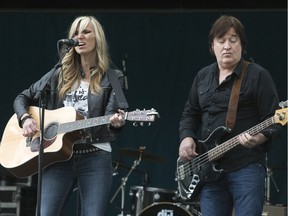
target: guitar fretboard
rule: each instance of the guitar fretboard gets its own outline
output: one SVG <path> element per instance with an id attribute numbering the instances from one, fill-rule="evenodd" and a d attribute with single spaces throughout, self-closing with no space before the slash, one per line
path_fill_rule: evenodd
<path id="1" fill-rule="evenodd" d="M 71 132 L 77 130 L 83 129 L 95 126 L 98 126 L 111 123 L 110 122 L 110 117 L 112 117 L 112 115 L 106 115 L 108 116 L 104 116 L 92 118 L 80 120 L 78 120 L 74 122 L 64 123 L 60 124 L 58 129 L 58 133 L 64 133 Z"/>
<path id="2" fill-rule="evenodd" d="M 233 148 L 239 144 L 240 144 L 238 140 L 238 136 L 236 136 L 219 145 L 212 149 L 207 152 L 208 154 L 209 161 L 213 161 L 221 157 L 225 153 Z M 247 133 L 253 136 L 260 132 L 264 129 L 275 123 L 274 117 L 270 117 L 272 118 L 269 118 L 255 126 L 243 132 L 243 133 Z"/>

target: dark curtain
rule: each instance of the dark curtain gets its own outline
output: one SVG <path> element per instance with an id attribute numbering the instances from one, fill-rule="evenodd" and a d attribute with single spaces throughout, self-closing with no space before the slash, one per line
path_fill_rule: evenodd
<path id="1" fill-rule="evenodd" d="M 0 62 L 0 67 L 2 71 L 1 86 L 2 97 L 0 133 L 4 131 L 6 123 L 13 114 L 13 100 L 17 94 L 52 68 L 59 61 L 56 46 L 57 40 L 67 37 L 68 26 L 77 15 L 93 15 L 97 17 L 104 27 L 108 41 L 112 60 L 115 67 L 123 70 L 123 60 L 125 60 L 128 83 L 128 88 L 125 93 L 130 106 L 129 111 L 155 108 L 161 116 L 151 125 L 133 126 L 133 122 L 127 122 L 124 131 L 113 145 L 113 160 L 126 165 L 119 168 L 114 178 L 111 194 L 111 198 L 137 158 L 137 150 L 141 146 L 145 146 L 147 154 L 129 177 L 126 183 L 125 194 L 125 207 L 128 212 L 133 201 L 133 189 L 146 183 L 149 188 L 161 188 L 165 190 L 176 190 L 177 186 L 175 179 L 176 162 L 178 155 L 178 126 L 182 110 L 195 74 L 204 66 L 215 61 L 209 53 L 207 38 L 211 25 L 216 18 L 223 14 L 234 15 L 242 21 L 246 28 L 248 43 L 246 58 L 255 61 L 269 70 L 279 91 L 280 100 L 287 100 L 287 19 L 285 10 L 263 11 L 252 10 L 238 11 L 184 11 L 112 11 L 59 11 L 1 11 L 0 24 L 1 30 L 0 39 L 1 43 Z M 269 187 L 271 194 L 270 200 L 274 203 L 283 204 L 287 202 L 287 130 L 284 126 L 282 137 L 276 141 L 267 156 L 267 162 L 273 173 Z M 121 192 L 109 206 L 109 215 L 120 213 Z M 135 149 L 136 157 L 118 153 L 121 148 Z M 75 192 L 66 211 L 71 215 L 76 203 Z M 151 161 L 151 156 L 161 157 L 165 160 L 161 162 Z"/>

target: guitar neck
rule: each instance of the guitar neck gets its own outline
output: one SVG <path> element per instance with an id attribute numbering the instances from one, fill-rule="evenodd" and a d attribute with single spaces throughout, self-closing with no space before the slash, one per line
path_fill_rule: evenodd
<path id="1" fill-rule="evenodd" d="M 83 129 L 91 127 L 103 125 L 111 123 L 110 122 L 110 117 L 111 119 L 112 115 L 107 115 L 105 116 L 97 117 L 86 119 L 81 120 L 77 120 L 73 122 L 64 123 L 60 124 L 58 129 L 58 133 L 65 133 Z"/>
<path id="2" fill-rule="evenodd" d="M 92 127 L 97 126 L 108 124 L 110 123 L 110 118 L 114 115 L 112 114 L 110 115 L 109 115 L 97 117 L 85 119 L 62 123 L 58 126 L 58 134 L 63 133 L 71 132 L 77 130 L 79 130 Z M 150 123 L 155 121 L 155 117 L 159 117 L 158 111 L 157 113 L 156 110 L 152 108 L 153 109 L 147 110 L 141 110 L 137 109 L 131 112 L 126 112 L 122 114 L 121 114 L 123 119 L 126 120 L 136 122 L 141 122 L 141 124 L 145 122 L 149 122 Z"/>
<path id="3" fill-rule="evenodd" d="M 238 136 L 236 136 L 232 138 L 219 145 L 212 149 L 208 151 L 208 156 L 210 161 L 213 161 L 220 158 L 221 157 L 227 152 L 238 145 L 239 143 Z M 269 118 L 255 126 L 243 132 L 243 133 L 247 133 L 253 136 L 260 132 L 264 129 L 275 123 L 274 118 L 275 117 L 270 117 L 272 118 Z"/>

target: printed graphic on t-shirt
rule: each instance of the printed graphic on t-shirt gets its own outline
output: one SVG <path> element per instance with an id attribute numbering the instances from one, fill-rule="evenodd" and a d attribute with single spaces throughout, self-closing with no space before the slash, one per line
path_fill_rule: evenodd
<path id="1" fill-rule="evenodd" d="M 81 81 L 80 85 L 77 89 L 73 90 L 67 94 L 64 100 L 64 106 L 71 106 L 75 108 L 79 113 L 86 117 L 87 117 L 88 113 L 88 105 L 87 101 L 88 91 L 89 84 L 82 81 Z"/>

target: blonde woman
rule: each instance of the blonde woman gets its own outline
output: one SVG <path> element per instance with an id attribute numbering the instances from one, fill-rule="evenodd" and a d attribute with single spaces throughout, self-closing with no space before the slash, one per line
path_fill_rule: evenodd
<path id="1" fill-rule="evenodd" d="M 41 197 L 41 216 L 55 216 L 60 215 L 67 199 L 75 187 L 77 187 L 80 199 L 81 213 L 82 216 L 104 216 L 105 212 L 112 180 L 112 170 L 111 147 L 110 143 L 121 130 L 125 123 L 123 116 L 123 111 L 118 105 L 111 84 L 107 75 L 110 60 L 109 57 L 107 44 L 102 26 L 93 16 L 82 16 L 76 18 L 71 24 L 68 37 L 77 41 L 77 46 L 73 47 L 66 53 L 61 61 L 61 67 L 50 71 L 27 89 L 22 92 L 15 98 L 14 105 L 14 109 L 19 121 L 19 125 L 23 128 L 23 136 L 28 137 L 32 137 L 40 131 L 39 125 L 33 116 L 29 114 L 28 107 L 35 105 L 35 98 L 42 85 L 46 82 L 49 90 L 47 95 L 46 106 L 48 110 L 55 110 L 59 111 L 63 107 L 71 106 L 85 118 L 90 118 L 107 115 L 111 116 L 110 120 L 107 124 L 100 126 L 88 127 L 84 129 L 78 139 L 73 144 L 73 152 L 68 160 L 61 161 L 47 165 L 43 170 Z M 118 70 L 113 70 L 123 88 L 124 81 L 122 72 Z M 70 113 L 64 112 L 59 115 L 60 119 Z"/>

